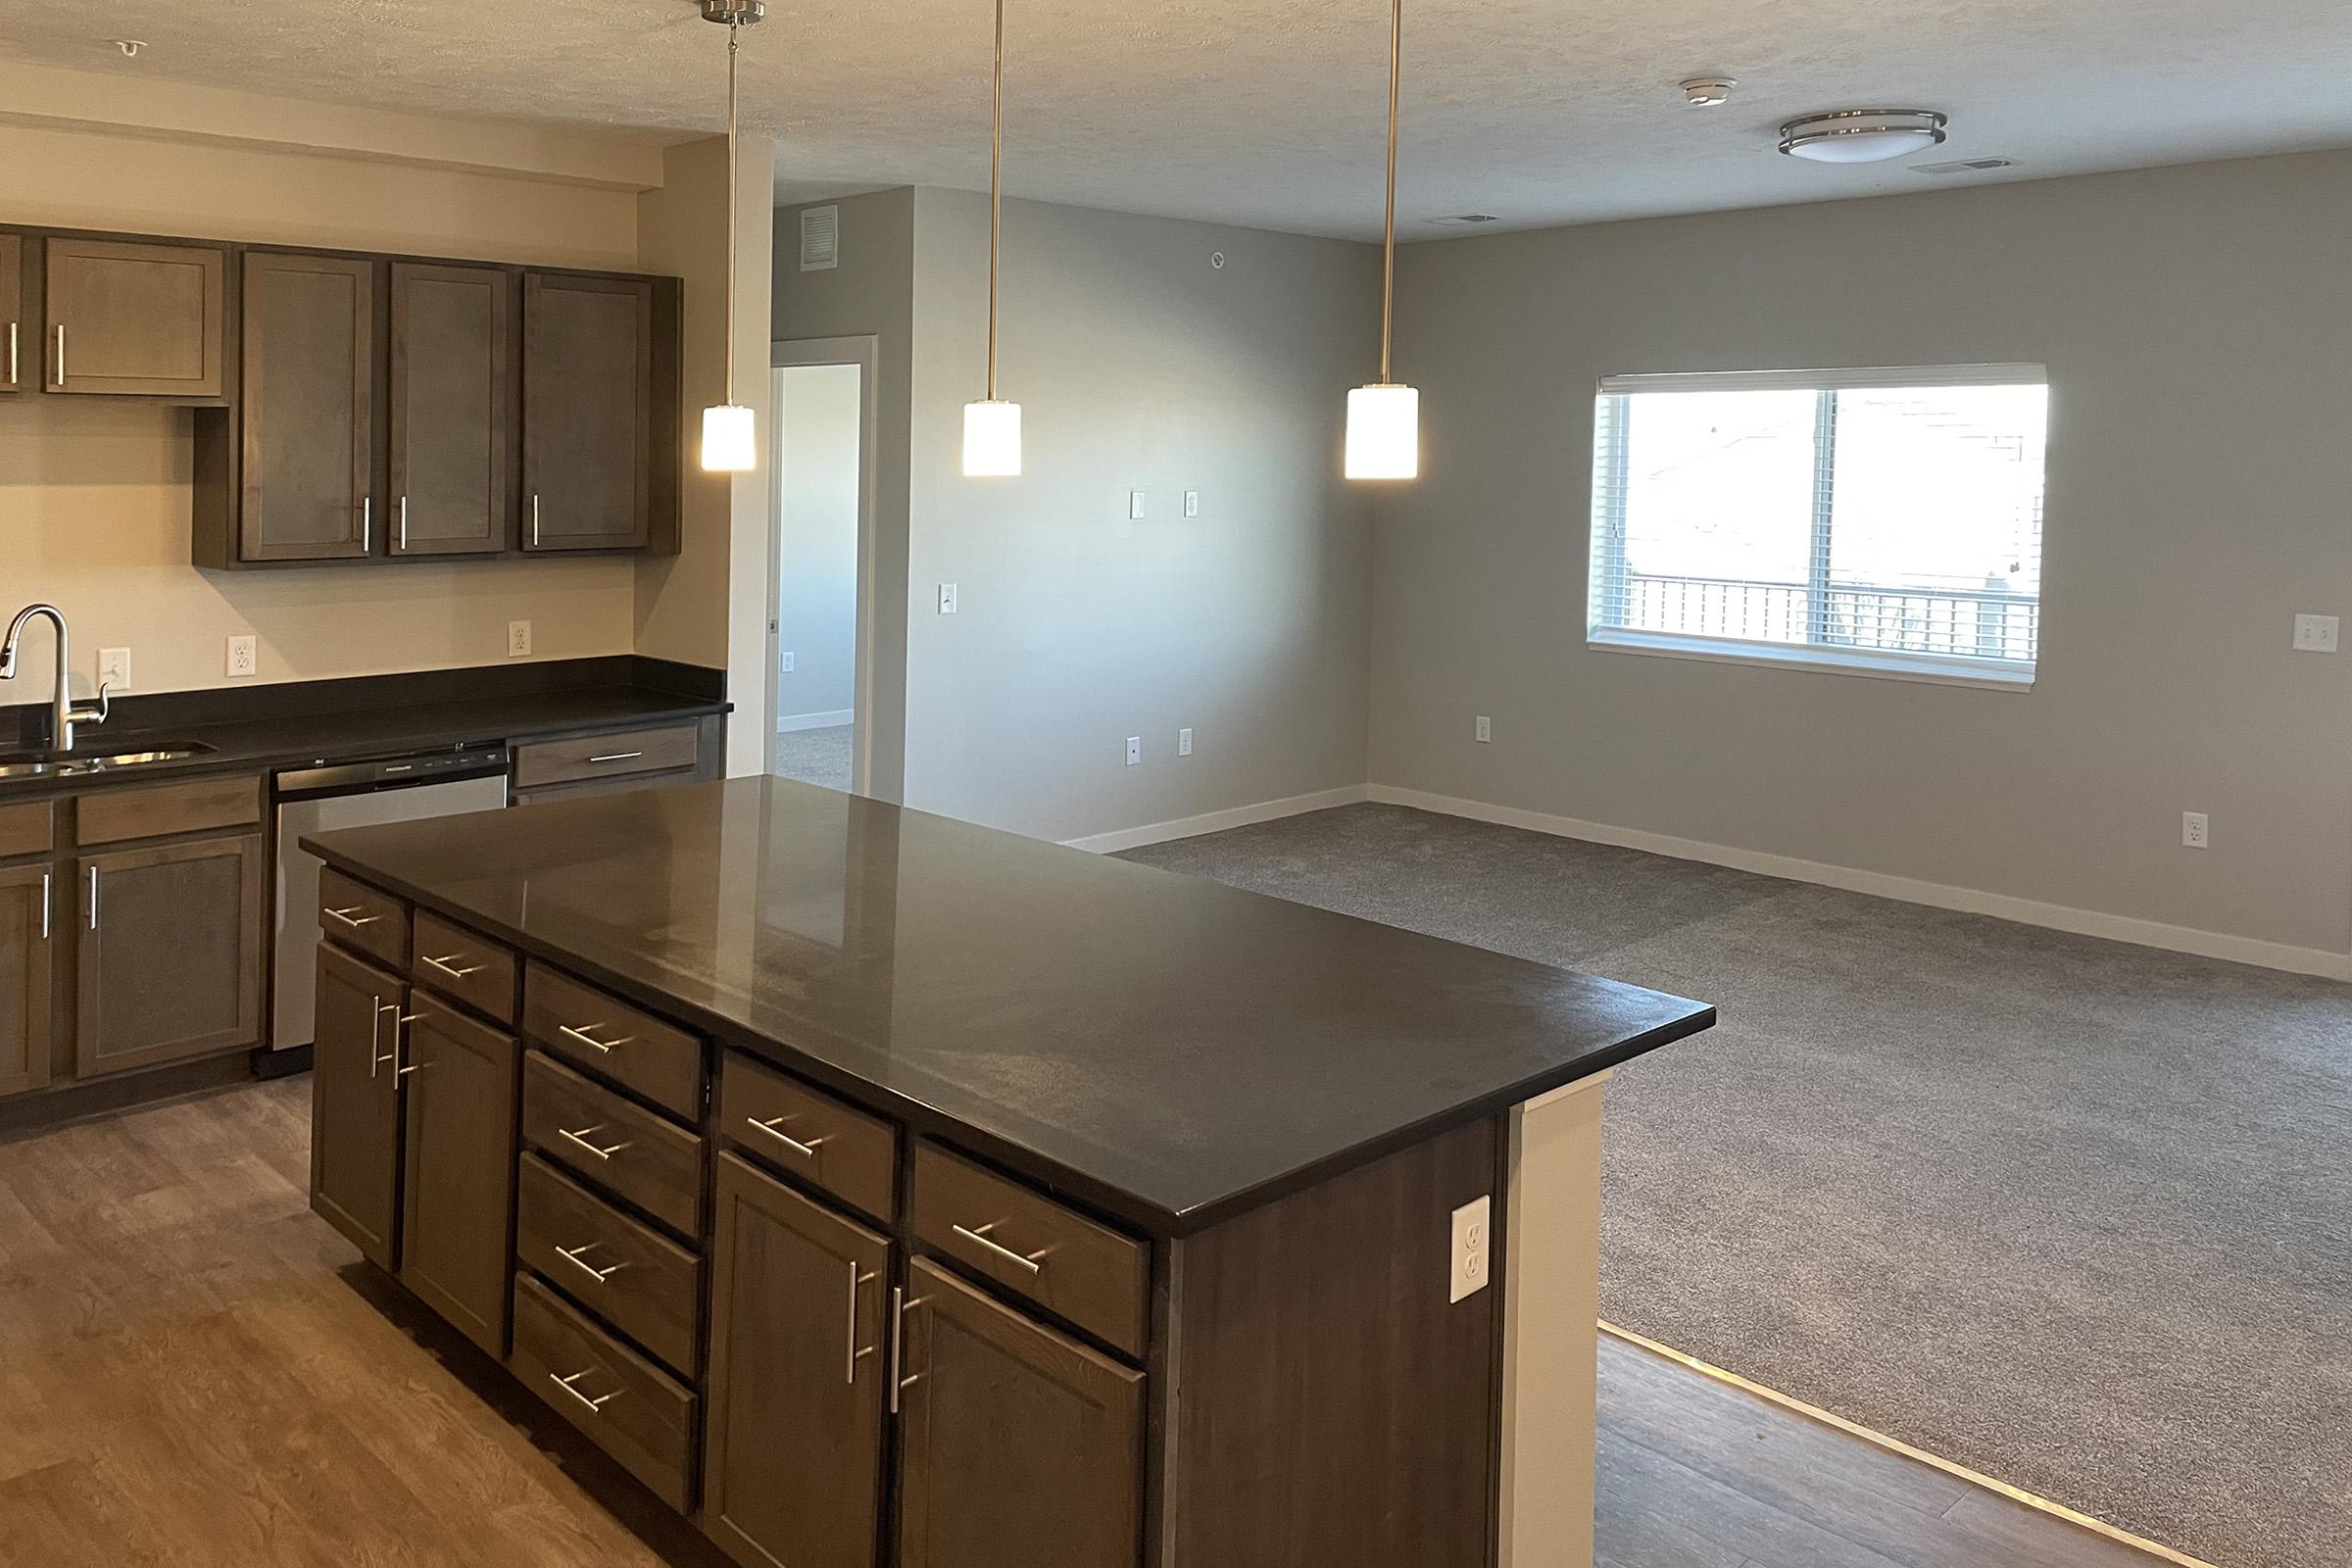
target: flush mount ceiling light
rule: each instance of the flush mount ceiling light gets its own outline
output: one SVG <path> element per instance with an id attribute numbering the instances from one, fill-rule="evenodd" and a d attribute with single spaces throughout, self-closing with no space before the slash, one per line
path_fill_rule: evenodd
<path id="1" fill-rule="evenodd" d="M 969 477 L 1015 477 L 1022 471 L 1021 405 L 998 397 L 998 363 L 1002 182 L 1003 79 L 1004 0 L 997 0 L 995 11 L 995 40 L 992 84 L 993 97 L 987 368 L 985 398 L 964 406 L 962 472 Z"/>
<path id="2" fill-rule="evenodd" d="M 1693 108 L 1712 108 L 1721 107 L 1728 103 L 1734 90 L 1738 85 L 1737 79 L 1726 77 L 1695 77 L 1681 81 L 1678 85 L 1686 96 L 1686 106 Z"/>
<path id="3" fill-rule="evenodd" d="M 1925 150 L 1946 140 L 1947 116 L 1937 112 L 1918 110 L 1851 110 L 1802 117 L 1783 124 L 1779 150 L 1784 154 L 1822 163 L 1854 164 L 1887 161 Z"/>
<path id="4" fill-rule="evenodd" d="M 1396 173 L 1402 0 L 1392 0 L 1392 15 L 1389 86 L 1383 315 L 1379 381 L 1348 392 L 1344 471 L 1350 480 L 1395 480 L 1418 477 L 1418 391 L 1391 379 Z"/>
<path id="5" fill-rule="evenodd" d="M 764 20 L 764 0 L 700 0 L 703 19 L 728 26 L 727 178 L 725 197 L 727 223 L 725 334 L 725 403 L 704 410 L 701 463 L 708 472 L 745 472 L 757 467 L 754 411 L 735 402 L 737 242 L 738 55 L 741 29 Z"/>

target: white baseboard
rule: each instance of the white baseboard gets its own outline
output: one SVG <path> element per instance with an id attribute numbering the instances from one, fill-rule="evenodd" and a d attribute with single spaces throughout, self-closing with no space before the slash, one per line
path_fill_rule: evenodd
<path id="1" fill-rule="evenodd" d="M 1333 808 L 1361 803 L 1368 799 L 1367 786 L 1355 785 L 1255 804 L 1154 824 L 1063 841 L 1069 847 L 1103 855 L 1264 822 Z"/>
<path id="2" fill-rule="evenodd" d="M 2230 935 L 1720 845 L 1388 785 L 1371 784 L 1359 798 L 1583 841 L 1619 847 L 1930 906 L 1997 917 L 2030 925 L 2302 974 L 2352 981 L 2352 956 Z"/>
<path id="3" fill-rule="evenodd" d="M 855 718 L 855 710 L 843 710 L 778 717 L 777 733 L 786 733 L 851 725 Z"/>

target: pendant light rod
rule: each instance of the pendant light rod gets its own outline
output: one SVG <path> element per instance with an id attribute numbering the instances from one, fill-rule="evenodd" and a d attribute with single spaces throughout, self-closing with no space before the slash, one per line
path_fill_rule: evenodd
<path id="1" fill-rule="evenodd" d="M 732 406 L 735 401 L 736 375 L 736 277 L 738 204 L 738 126 L 740 20 L 731 17 L 728 23 L 727 176 L 725 203 L 727 218 L 727 290 L 725 306 L 725 402 Z"/>
<path id="2" fill-rule="evenodd" d="M 1401 46 L 1402 0 L 1392 0 L 1392 17 L 1388 120 L 1386 211 L 1384 236 L 1384 289 L 1380 376 L 1381 384 L 1391 383 L 1391 349 L 1393 322 L 1395 249 Z"/>
<path id="3" fill-rule="evenodd" d="M 996 0 L 993 78 L 989 304 L 986 400 L 998 401 L 998 354 L 1002 186 L 1004 0 Z"/>

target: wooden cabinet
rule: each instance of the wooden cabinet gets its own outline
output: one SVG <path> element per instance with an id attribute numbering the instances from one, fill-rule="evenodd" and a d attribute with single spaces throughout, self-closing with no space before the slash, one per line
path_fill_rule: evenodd
<path id="1" fill-rule="evenodd" d="M 899 1568 L 1134 1568 L 1141 1560 L 1143 1376 L 1023 1316 L 920 1258 L 908 1270 L 902 1416 L 899 1437 Z"/>
<path id="2" fill-rule="evenodd" d="M 28 390 L 37 372 L 39 355 L 32 324 L 24 320 L 24 244 L 22 235 L 0 232 L 0 396 Z"/>
<path id="3" fill-rule="evenodd" d="M 405 1285 L 494 1356 L 505 1354 L 511 1280 L 510 1242 L 514 1209 L 518 1046 L 514 1038 L 466 1017 L 422 992 L 410 991 L 396 1074 L 406 1095 L 399 1276 Z"/>
<path id="4" fill-rule="evenodd" d="M 75 1043 L 77 1076 L 85 1078 L 256 1044 L 260 1037 L 263 939 L 263 839 L 257 833 L 84 856 L 76 863 L 79 904 Z"/>
<path id="5" fill-rule="evenodd" d="M 52 1031 L 51 987 L 55 872 L 45 863 L 0 871 L 0 1095 L 41 1086 L 48 1080 Z"/>
<path id="6" fill-rule="evenodd" d="M 636 548 L 653 542 L 655 471 L 655 289 L 649 280 L 530 272 L 524 283 L 523 549 L 537 551 Z"/>
<path id="7" fill-rule="evenodd" d="M 253 252 L 242 263 L 242 388 L 235 488 L 237 551 L 244 561 L 320 561 L 368 556 L 384 537 L 372 496 L 376 318 L 373 264 L 348 258 Z"/>
<path id="8" fill-rule="evenodd" d="M 393 555 L 493 554 L 510 547 L 514 537 L 514 487 L 510 464 L 515 390 L 512 370 L 514 273 L 498 268 L 394 263 L 390 270 L 389 459 L 391 510 L 386 537 Z"/>
<path id="9" fill-rule="evenodd" d="M 45 240 L 46 329 L 44 347 L 47 390 L 54 393 L 110 394 L 209 401 L 224 396 L 226 249 L 216 245 L 52 237 Z"/>
<path id="10" fill-rule="evenodd" d="M 882 1237 L 799 1195 L 730 1153 L 718 1159 L 714 1216 L 710 1376 L 706 1407 L 706 1529 L 732 1556 L 753 1568 L 874 1568 L 879 1548 L 891 1249 Z"/>
<path id="11" fill-rule="evenodd" d="M 394 1051 L 403 987 L 401 980 L 324 942 L 318 947 L 313 1081 L 312 1207 L 381 1268 L 397 1266 L 398 1188 L 402 1156 L 398 1064 Z"/>

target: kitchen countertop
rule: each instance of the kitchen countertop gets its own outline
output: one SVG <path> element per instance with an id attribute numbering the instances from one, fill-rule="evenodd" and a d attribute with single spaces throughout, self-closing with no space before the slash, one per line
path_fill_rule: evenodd
<path id="1" fill-rule="evenodd" d="M 304 837 L 324 860 L 932 1133 L 937 1133 L 1152 1234 L 1178 1237 L 1712 1026 L 1709 1005 L 994 830 L 783 780 L 753 778 Z"/>

